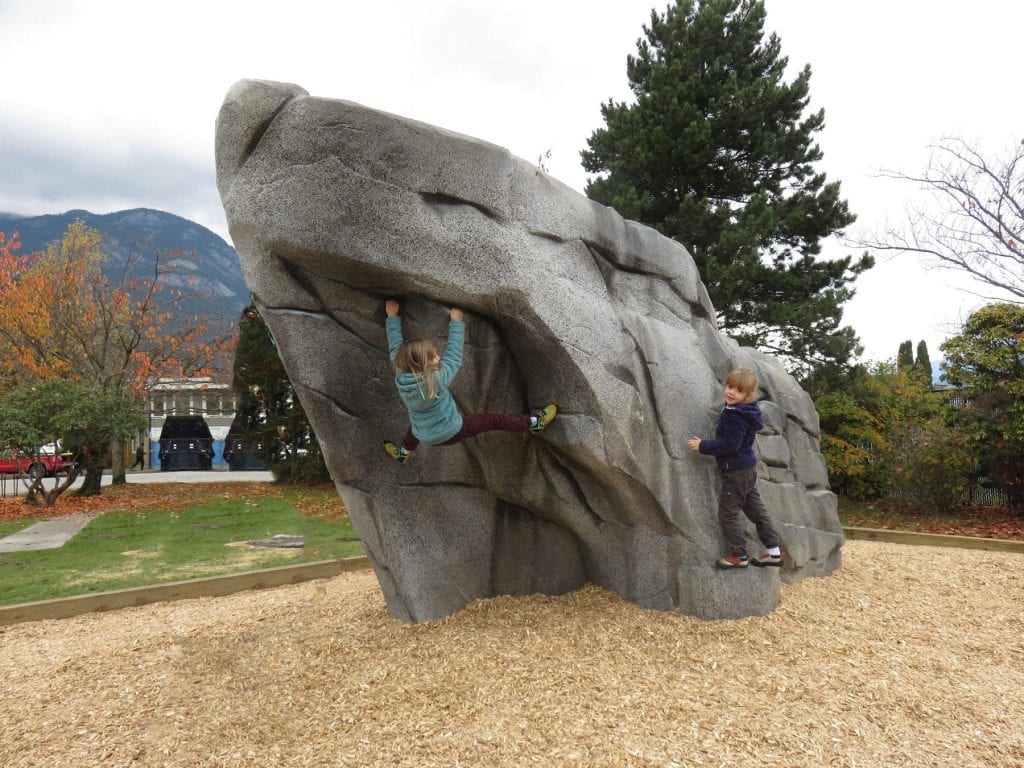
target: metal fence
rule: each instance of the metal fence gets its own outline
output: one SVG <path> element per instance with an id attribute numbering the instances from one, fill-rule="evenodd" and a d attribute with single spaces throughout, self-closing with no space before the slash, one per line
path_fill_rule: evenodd
<path id="1" fill-rule="evenodd" d="M 0 498 L 18 495 L 19 491 L 18 485 L 20 481 L 19 476 L 14 474 L 0 473 Z"/>
<path id="2" fill-rule="evenodd" d="M 959 495 L 958 500 L 967 505 L 985 507 L 1003 507 L 1009 505 L 1009 498 L 1006 492 L 1001 489 L 976 486 L 965 491 Z M 889 499 L 905 502 L 914 502 L 919 501 L 918 495 L 912 491 L 901 489 L 891 489 L 887 495 Z"/>
<path id="3" fill-rule="evenodd" d="M 0 473 L 0 498 L 14 497 L 24 495 L 27 489 L 28 475 L 24 473 L 20 474 L 10 473 Z"/>

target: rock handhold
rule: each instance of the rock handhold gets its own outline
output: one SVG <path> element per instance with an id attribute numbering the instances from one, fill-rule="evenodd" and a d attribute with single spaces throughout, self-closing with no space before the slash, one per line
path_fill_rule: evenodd
<path id="1" fill-rule="evenodd" d="M 322 447 L 325 459 L 378 577 L 391 615 L 418 622 L 448 615 L 475 599 L 507 594 L 565 593 L 592 581 L 642 606 L 713 619 L 765 614 L 777 604 L 781 581 L 828 574 L 840 564 L 843 536 L 819 447 L 818 418 L 809 397 L 775 359 L 739 346 L 716 329 L 715 313 L 691 256 L 681 245 L 582 196 L 499 146 L 344 101 L 311 97 L 296 85 L 246 80 L 231 87 L 217 120 L 217 181 L 243 272 Z M 487 433 L 452 447 L 421 446 L 412 461 L 397 463 L 380 446 L 405 434 L 407 415 L 397 394 L 384 331 L 384 299 L 400 298 L 406 335 L 423 335 L 444 343 L 450 306 L 466 311 L 465 361 L 451 388 L 461 412 L 523 413 L 556 402 L 560 415 L 541 435 Z M 721 381 L 736 366 L 756 369 L 767 428 L 758 438 L 760 490 L 788 550 L 785 569 L 716 570 L 724 546 L 716 515 L 719 482 L 714 461 L 686 449 L 688 436 L 711 434 L 721 403 Z"/>

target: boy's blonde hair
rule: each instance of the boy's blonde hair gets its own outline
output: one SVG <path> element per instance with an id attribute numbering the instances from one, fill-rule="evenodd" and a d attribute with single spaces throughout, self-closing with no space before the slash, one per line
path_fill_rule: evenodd
<path id="1" fill-rule="evenodd" d="M 725 380 L 725 387 L 732 387 L 744 395 L 744 401 L 747 402 L 754 400 L 758 385 L 758 379 L 756 374 L 752 370 L 745 368 L 733 370 Z"/>
<path id="2" fill-rule="evenodd" d="M 420 390 L 422 395 L 427 399 L 434 399 L 437 395 L 433 374 L 439 367 L 433 362 L 438 353 L 436 345 L 432 340 L 424 338 L 414 338 L 405 341 L 401 344 L 395 355 L 394 363 L 397 369 L 402 372 L 413 373 L 419 387 L 421 375 L 424 380 L 426 391 Z"/>

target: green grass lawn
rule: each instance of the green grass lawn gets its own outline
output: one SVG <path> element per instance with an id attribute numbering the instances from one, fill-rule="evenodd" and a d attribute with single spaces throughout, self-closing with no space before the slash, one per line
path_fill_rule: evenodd
<path id="1" fill-rule="evenodd" d="M 21 520 L 18 520 L 6 522 L 0 522 L 0 537 L 8 536 L 21 530 L 31 525 L 33 521 L 29 519 L 25 519 Z"/>
<path id="2" fill-rule="evenodd" d="M 364 554 L 347 517 L 319 518 L 304 515 L 288 502 L 288 495 L 276 498 L 256 495 L 230 499 L 213 498 L 181 509 L 106 513 L 98 516 L 60 549 L 0 554 L 0 604 L 4 605 L 260 569 Z M 305 536 L 305 547 L 298 549 L 273 549 L 239 546 L 245 542 L 266 538 L 277 534 Z M 0 536 L 16 532 L 33 521 L 19 521 L 0 524 Z"/>

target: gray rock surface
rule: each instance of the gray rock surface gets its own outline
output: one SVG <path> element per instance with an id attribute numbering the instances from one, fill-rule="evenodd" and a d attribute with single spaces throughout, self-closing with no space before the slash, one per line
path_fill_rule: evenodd
<path id="1" fill-rule="evenodd" d="M 739 346 L 717 330 L 710 301 L 690 255 L 678 244 L 589 200 L 498 146 L 344 101 L 311 97 L 296 85 L 246 80 L 231 87 L 217 120 L 217 181 L 245 278 L 279 346 L 284 364 L 320 440 L 330 470 L 371 560 L 392 615 L 412 622 L 443 617 L 478 598 L 507 594 L 559 594 L 593 581 L 642 606 L 715 619 L 765 614 L 777 604 L 781 581 L 828 573 L 840 565 L 843 537 L 819 448 L 818 418 L 811 401 L 777 360 Z M 406 336 L 425 335 L 444 342 L 450 306 L 467 312 L 466 360 L 451 389 L 462 411 L 525 412 L 556 401 L 561 415 L 542 435 L 487 433 L 453 447 L 421 447 L 411 461 L 398 465 L 383 454 L 381 443 L 401 438 L 408 422 L 394 385 L 384 331 L 384 298 L 400 299 Z M 713 562 L 724 550 L 716 514 L 719 483 L 713 460 L 686 449 L 689 435 L 710 436 L 721 404 L 721 380 L 740 365 L 756 369 L 768 427 L 759 439 L 761 489 L 790 554 L 786 569 L 717 570 Z"/>

